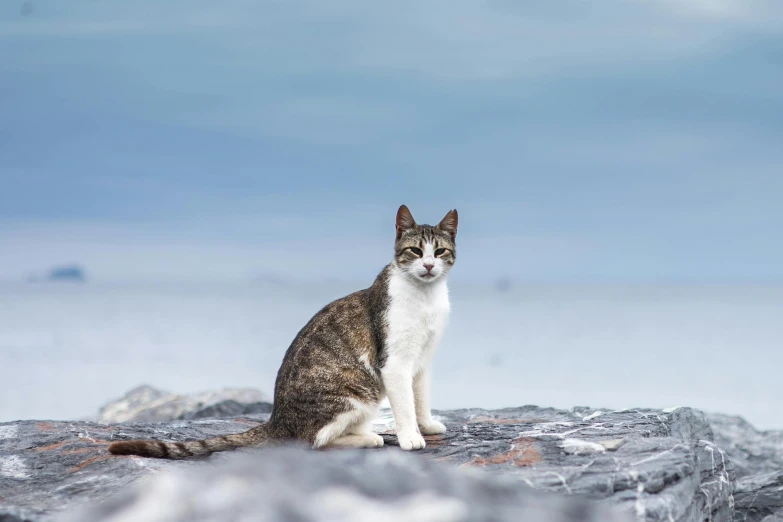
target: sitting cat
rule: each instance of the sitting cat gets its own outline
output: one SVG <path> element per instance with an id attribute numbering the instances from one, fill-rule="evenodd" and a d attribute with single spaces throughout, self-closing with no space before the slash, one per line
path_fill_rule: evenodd
<path id="1" fill-rule="evenodd" d="M 426 445 L 422 435 L 444 433 L 444 425 L 432 419 L 430 409 L 430 366 L 433 355 L 446 326 L 450 306 L 446 278 L 456 259 L 457 210 L 450 210 L 437 226 L 418 225 L 404 204 L 397 212 L 394 260 L 381 271 L 372 286 L 332 302 L 316 314 L 298 334 L 286 352 L 276 380 L 273 410 L 269 422 L 242 433 L 195 441 L 173 443 L 144 440 L 116 442 L 109 446 L 110 453 L 177 459 L 248 446 L 262 446 L 278 441 L 303 440 L 315 448 L 332 447 L 381 447 L 384 439 L 371 431 L 370 425 L 383 398 L 389 396 L 400 447 L 405 450 L 423 449 Z"/>

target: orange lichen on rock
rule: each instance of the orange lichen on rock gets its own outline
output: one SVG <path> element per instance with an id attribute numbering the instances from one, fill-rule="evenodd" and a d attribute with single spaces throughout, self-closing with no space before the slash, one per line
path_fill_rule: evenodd
<path id="1" fill-rule="evenodd" d="M 72 473 L 79 471 L 84 468 L 96 462 L 110 459 L 115 457 L 112 455 L 101 455 L 94 457 L 90 458 L 84 461 L 78 465 L 72 468 L 67 472 Z"/>
<path id="2" fill-rule="evenodd" d="M 40 452 L 45 451 L 52 451 L 63 447 L 68 445 L 75 444 L 81 442 L 78 438 L 73 440 L 68 440 L 57 443 L 52 444 L 45 446 L 34 448 L 34 451 Z"/>
<path id="3" fill-rule="evenodd" d="M 488 457 L 477 457 L 467 464 L 482 467 L 489 465 L 511 464 L 518 467 L 531 466 L 544 460 L 535 446 L 535 440 L 527 438 L 518 438 L 513 441 L 511 450 Z"/>

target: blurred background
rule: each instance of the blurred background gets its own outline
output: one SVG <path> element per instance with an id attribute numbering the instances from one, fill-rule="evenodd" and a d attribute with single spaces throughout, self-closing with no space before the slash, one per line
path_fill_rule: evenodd
<path id="1" fill-rule="evenodd" d="M 331 300 L 368 285 L 392 256 L 395 209 L 405 202 L 419 222 L 435 223 L 452 207 L 460 211 L 458 262 L 450 278 L 453 318 L 434 365 L 434 407 L 587 406 L 602 408 L 691 406 L 744 416 L 761 428 L 783 428 L 780 369 L 783 362 L 783 206 L 783 4 L 776 0 L 406 1 L 390 3 L 253 0 L 8 0 L 0 3 L 0 419 L 84 417 L 141 382 L 180 393 L 227 386 L 254 386 L 271 395 L 277 368 L 290 341 L 312 315 Z"/>

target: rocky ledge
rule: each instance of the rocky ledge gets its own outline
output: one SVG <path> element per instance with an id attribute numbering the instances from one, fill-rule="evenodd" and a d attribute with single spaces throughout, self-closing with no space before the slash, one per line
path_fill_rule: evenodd
<path id="1" fill-rule="evenodd" d="M 94 521 L 277 520 L 531 520 L 766 521 L 783 521 L 782 471 L 783 439 L 779 433 L 760 433 L 737 417 L 709 416 L 693 409 L 602 411 L 585 408 L 559 410 L 529 406 L 491 411 L 476 409 L 436 412 L 449 431 L 441 436 L 428 436 L 426 450 L 406 454 L 397 449 L 390 413 L 385 411 L 375 427 L 387 444 L 379 450 L 317 452 L 291 448 L 243 450 L 196 461 L 170 461 L 109 455 L 105 449 L 111 441 L 139 438 L 186 440 L 242 431 L 265 421 L 268 413 L 251 413 L 233 417 L 145 423 L 108 424 L 95 422 L 27 421 L 0 424 L 0 522 L 64 520 Z M 224 410 L 220 404 L 209 406 L 215 415 Z M 129 487 L 132 482 L 149 474 L 154 476 Z M 236 401 L 229 401 L 228 412 L 236 411 Z M 240 408 L 255 411 L 251 404 Z"/>
<path id="2" fill-rule="evenodd" d="M 141 385 L 131 390 L 122 397 L 103 406 L 96 417 L 89 419 L 104 423 L 141 422 L 159 422 L 171 420 L 191 420 L 205 418 L 224 418 L 255 413 L 271 413 L 272 405 L 260 391 L 252 388 L 229 388 L 186 395 L 167 392 L 148 385 Z"/>

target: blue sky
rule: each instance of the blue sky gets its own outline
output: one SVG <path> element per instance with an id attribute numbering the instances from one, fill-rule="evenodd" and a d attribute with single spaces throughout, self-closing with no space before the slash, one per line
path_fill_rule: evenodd
<path id="1" fill-rule="evenodd" d="M 302 279 L 334 278 L 368 280 L 390 256 L 394 212 L 400 203 L 409 204 L 418 220 L 435 222 L 452 206 L 460 209 L 460 266 L 454 275 L 469 280 L 706 280 L 777 279 L 783 276 L 783 209 L 783 5 L 777 0 L 723 0 L 403 1 L 394 3 L 283 1 L 32 0 L 0 4 L 0 279 L 14 280 L 61 262 L 83 262 L 97 280 L 243 280 L 265 274 Z"/>

